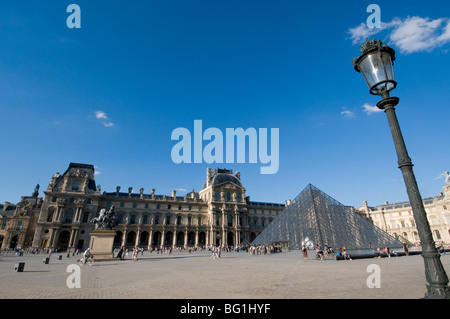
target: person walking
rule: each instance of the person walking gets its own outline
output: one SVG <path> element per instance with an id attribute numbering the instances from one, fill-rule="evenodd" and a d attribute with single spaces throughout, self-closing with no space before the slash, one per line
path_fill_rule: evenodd
<path id="1" fill-rule="evenodd" d="M 407 243 L 405 241 L 403 244 L 403 248 L 406 256 L 409 256 L 409 252 Z"/>
<path id="2" fill-rule="evenodd" d="M 306 246 L 304 245 L 302 249 L 304 260 L 307 260 L 308 258 L 308 254 Z"/>

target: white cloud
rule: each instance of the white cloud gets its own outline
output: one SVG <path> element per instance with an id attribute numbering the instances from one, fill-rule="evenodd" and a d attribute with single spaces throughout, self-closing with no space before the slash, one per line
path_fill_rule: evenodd
<path id="1" fill-rule="evenodd" d="M 381 23 L 381 28 L 369 28 L 364 22 L 354 28 L 350 28 L 349 31 L 353 44 L 361 43 L 367 39 L 385 30 L 389 30 L 387 37 L 390 45 L 394 45 L 399 48 L 400 52 L 407 54 L 416 52 L 429 51 L 442 46 L 450 41 L 450 18 L 445 18 L 433 19 L 415 16 L 404 19 L 394 18 L 390 23 Z"/>
<path id="2" fill-rule="evenodd" d="M 447 22 L 447 26 L 445 29 L 446 33 L 448 31 L 448 19 L 439 19 L 431 20 L 428 18 L 412 17 L 405 20 L 395 29 L 391 33 L 390 38 L 393 43 L 400 48 L 401 51 L 405 53 L 410 53 L 424 51 L 430 51 L 442 45 L 450 40 L 450 37 L 446 36 L 444 32 L 442 36 L 440 31 L 446 20 Z"/>
<path id="3" fill-rule="evenodd" d="M 438 180 L 439 179 L 447 177 L 446 176 L 446 172 L 444 172 L 438 175 L 438 176 L 434 178 L 434 180 Z"/>
<path id="4" fill-rule="evenodd" d="M 346 117 L 352 118 L 355 117 L 355 113 L 351 111 L 347 110 L 345 110 L 340 113 L 340 114 L 345 116 Z"/>
<path id="5" fill-rule="evenodd" d="M 365 103 L 362 107 L 365 112 L 369 115 L 373 114 L 374 113 L 381 112 L 383 111 L 376 106 L 373 106 L 367 103 Z"/>
<path id="6" fill-rule="evenodd" d="M 110 120 L 106 113 L 100 110 L 99 111 L 95 111 L 95 115 L 97 119 L 101 120 L 105 120 L 103 122 L 103 124 L 105 127 L 110 127 L 114 126 L 114 123 L 111 121 Z"/>
<path id="7" fill-rule="evenodd" d="M 101 111 L 96 111 L 95 114 L 97 119 L 105 119 L 107 120 L 108 118 L 105 112 Z"/>

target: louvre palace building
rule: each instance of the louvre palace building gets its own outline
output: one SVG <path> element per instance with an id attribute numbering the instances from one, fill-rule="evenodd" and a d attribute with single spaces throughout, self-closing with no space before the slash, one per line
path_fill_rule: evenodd
<path id="1" fill-rule="evenodd" d="M 284 208 L 284 204 L 252 202 L 241 182 L 240 173 L 225 169 L 207 170 L 205 182 L 200 192 L 193 191 L 182 196 L 177 196 L 176 191 L 165 195 L 157 195 L 154 188 L 150 193 L 145 193 L 142 187 L 136 193 L 131 186 L 124 193 L 118 185 L 113 192 L 101 192 L 100 186 L 96 185 L 93 165 L 87 164 L 71 163 L 62 175 L 58 173 L 53 175 L 43 197 L 39 197 L 39 184 L 31 196 L 23 196 L 20 203 L 15 205 L 10 203 L 0 204 L 0 249 L 43 248 L 82 250 L 87 249 L 94 224 L 90 221 L 99 215 L 100 210 L 113 208 L 118 222 L 115 231 L 114 247 L 138 247 L 146 249 L 177 247 L 201 247 L 213 245 L 247 245 L 262 232 Z"/>
<path id="2" fill-rule="evenodd" d="M 385 202 L 384 204 L 376 206 L 369 206 L 367 201 L 363 201 L 363 206 L 356 208 L 356 212 L 367 219 L 369 219 L 372 223 L 396 238 L 411 245 L 418 245 L 420 241 L 417 228 L 409 201 L 394 203 Z M 446 176 L 445 183 L 439 195 L 431 197 L 423 198 L 423 202 L 430 228 L 435 242 L 450 245 L 450 173 L 446 172 Z"/>
<path id="3" fill-rule="evenodd" d="M 194 191 L 178 197 L 175 190 L 169 195 L 157 195 L 154 188 L 147 194 L 142 187 L 137 193 L 130 186 L 124 193 L 119 186 L 112 192 L 101 191 L 100 186 L 96 185 L 94 165 L 71 163 L 63 174 L 54 173 L 43 197 L 39 197 L 39 185 L 36 186 L 31 196 L 23 196 L 18 204 L 6 202 L 0 205 L 0 249 L 31 249 L 48 248 L 63 250 L 87 249 L 90 241 L 90 232 L 95 229 L 91 220 L 99 215 L 100 210 L 113 208 L 118 221 L 115 231 L 114 247 L 138 247 L 146 249 L 184 247 L 192 247 L 196 248 L 214 245 L 248 245 L 264 231 L 291 202 L 287 200 L 286 204 L 252 202 L 241 182 L 240 172 L 219 168 L 213 171 L 207 167 L 205 183 L 199 193 Z M 418 233 L 409 202 L 389 203 L 370 207 L 365 200 L 362 207 L 349 207 L 354 211 L 395 238 L 413 245 L 419 243 Z M 423 199 L 427 216 L 435 242 L 450 244 L 450 175 L 446 173 L 445 184 L 440 195 Z"/>

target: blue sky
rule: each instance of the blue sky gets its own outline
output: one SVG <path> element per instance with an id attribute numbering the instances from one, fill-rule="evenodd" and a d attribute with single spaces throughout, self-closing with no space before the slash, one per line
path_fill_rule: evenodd
<path id="1" fill-rule="evenodd" d="M 354 71 L 350 60 L 359 55 L 359 46 L 367 36 L 383 40 L 396 50 L 395 75 L 399 85 L 392 95 L 400 98 L 397 113 L 421 192 L 423 197 L 436 196 L 444 184 L 443 172 L 450 170 L 450 149 L 447 145 L 450 91 L 450 4 L 444 1 L 292 1 L 232 0 L 108 1 L 53 1 L 3 1 L 0 5 L 0 131 L 0 201 L 18 202 L 21 195 L 30 195 L 39 181 L 43 193 L 55 172 L 63 173 L 71 162 L 93 164 L 96 168 L 96 181 L 104 191 L 114 191 L 116 186 L 133 187 L 136 193 L 142 186 L 148 194 L 153 187 L 158 194 L 169 194 L 176 189 L 179 196 L 194 189 L 198 192 L 206 179 L 206 167 L 223 167 L 241 172 L 241 179 L 252 201 L 281 202 L 294 198 L 309 182 L 346 205 L 360 206 L 365 199 L 371 205 L 408 200 L 385 114 L 372 111 L 379 98 L 370 95 L 361 75 Z M 193 131 L 194 120 L 202 120 L 203 128 L 215 127 L 225 132 L 226 128 L 279 128 L 279 171 L 271 175 L 260 175 L 261 163 L 175 164 L 171 158 L 171 151 L 176 142 L 171 140 L 171 132 L 180 126 Z M 368 16 L 366 9 L 373 2 L 381 7 L 381 29 L 369 30 L 365 24 Z M 73 2 L 81 7 L 81 29 L 68 29 L 66 7 Z"/>

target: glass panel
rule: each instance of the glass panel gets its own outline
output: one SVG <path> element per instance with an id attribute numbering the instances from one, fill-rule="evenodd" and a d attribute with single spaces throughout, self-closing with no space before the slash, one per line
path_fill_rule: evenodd
<path id="1" fill-rule="evenodd" d="M 394 77 L 392 63 L 390 54 L 387 52 L 375 52 L 370 54 L 361 61 L 359 65 L 359 69 L 364 76 L 369 88 L 375 88 L 381 89 L 384 85 L 388 91 L 393 88 L 395 84 L 385 81 L 394 81 Z"/>
<path id="2" fill-rule="evenodd" d="M 356 249 L 368 249 L 371 243 L 374 247 L 402 247 L 402 243 L 354 212 L 352 207 L 345 206 L 315 187 L 309 184 L 252 243 L 269 245 L 278 242 L 289 242 L 290 249 L 301 249 L 303 245 L 312 248 L 316 245 L 333 247 L 336 252 L 339 248 Z"/>

